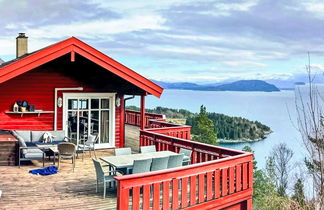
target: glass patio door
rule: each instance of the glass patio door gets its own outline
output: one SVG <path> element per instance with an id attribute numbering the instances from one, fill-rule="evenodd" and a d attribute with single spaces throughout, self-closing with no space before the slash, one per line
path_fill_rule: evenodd
<path id="1" fill-rule="evenodd" d="M 102 147 L 102 148 L 114 146 L 113 124 L 112 115 L 113 104 L 114 97 L 94 96 L 83 97 L 85 96 L 71 96 L 65 97 L 65 102 L 66 106 L 64 106 L 65 125 L 67 136 L 73 139 L 74 143 L 77 144 L 83 140 L 87 140 L 90 134 L 93 135 L 99 135 L 99 138 L 96 147 Z"/>

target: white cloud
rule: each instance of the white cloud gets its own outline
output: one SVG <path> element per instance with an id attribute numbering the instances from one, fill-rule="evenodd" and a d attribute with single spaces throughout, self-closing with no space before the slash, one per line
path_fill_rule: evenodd
<path id="1" fill-rule="evenodd" d="M 244 65 L 245 66 L 253 66 L 260 67 L 264 68 L 262 67 L 266 67 L 268 66 L 264 63 L 255 62 L 249 61 L 236 61 L 232 60 L 234 61 L 228 61 L 222 62 L 225 64 L 231 67 L 239 67 Z"/>
<path id="2" fill-rule="evenodd" d="M 36 28 L 31 28 L 27 29 L 26 33 L 34 37 L 43 38 L 60 38 L 68 36 L 79 36 L 87 38 L 99 38 L 108 35 L 138 31 L 145 30 L 164 30 L 167 28 L 163 24 L 165 20 L 161 16 L 155 15 L 144 15 L 140 16 L 131 16 L 120 19 L 114 20 L 99 20 L 87 22 L 75 22 L 70 24 L 47 26 Z"/>
<path id="3" fill-rule="evenodd" d="M 306 10 L 314 14 L 318 17 L 324 18 L 323 9 L 324 11 L 324 3 L 322 2 L 316 2 L 312 1 L 310 2 L 303 2 L 303 6 L 304 5 Z"/>
<path id="4" fill-rule="evenodd" d="M 324 72 L 324 65 L 322 64 L 311 64 L 311 72 L 315 74 L 323 74 Z"/>

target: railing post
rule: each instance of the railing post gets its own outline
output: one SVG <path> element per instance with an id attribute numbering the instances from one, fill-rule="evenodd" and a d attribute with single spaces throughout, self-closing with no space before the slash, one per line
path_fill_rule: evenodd
<path id="1" fill-rule="evenodd" d="M 141 118 L 140 123 L 140 129 L 144 130 L 145 128 L 146 123 L 144 122 L 146 121 L 145 114 L 145 95 L 141 95 L 141 102 L 140 106 L 141 104 L 141 108 L 140 112 L 141 110 L 140 116 L 140 120 Z"/>
<path id="2" fill-rule="evenodd" d="M 248 210 L 252 210 L 253 205 L 252 204 L 252 199 L 248 199 L 246 202 L 246 209 Z"/>
<path id="3" fill-rule="evenodd" d="M 118 180 L 117 183 L 117 209 L 119 210 L 128 209 L 129 207 L 129 191 L 130 190 L 124 189 L 123 182 Z"/>

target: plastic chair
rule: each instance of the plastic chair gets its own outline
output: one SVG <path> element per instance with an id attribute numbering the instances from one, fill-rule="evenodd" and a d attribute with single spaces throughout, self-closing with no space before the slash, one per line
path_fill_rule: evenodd
<path id="1" fill-rule="evenodd" d="M 90 135 L 92 134 L 89 135 L 87 140 L 81 140 L 85 142 L 83 144 L 79 144 L 78 147 L 77 154 L 82 153 L 82 161 L 84 158 L 84 153 L 85 151 L 89 151 L 90 155 L 91 158 L 91 152 L 92 150 L 96 159 L 97 157 L 96 158 L 95 148 L 95 144 L 98 140 L 99 136 L 98 134 L 96 135 Z"/>
<path id="2" fill-rule="evenodd" d="M 151 171 L 154 171 L 166 169 L 168 168 L 168 163 L 169 157 L 167 156 L 168 157 L 163 157 L 153 158 L 152 161 L 151 167 Z"/>
<path id="3" fill-rule="evenodd" d="M 75 158 L 76 148 L 75 144 L 67 142 L 63 142 L 65 143 L 59 143 L 58 146 L 58 168 L 60 168 L 60 163 L 61 159 L 72 159 L 73 168 L 73 172 L 74 172 L 75 164 Z"/>
<path id="4" fill-rule="evenodd" d="M 131 153 L 131 148 L 127 147 L 128 148 L 119 148 L 115 149 L 115 156 L 126 155 L 132 154 Z M 130 171 L 132 167 L 127 167 L 125 168 L 121 168 L 118 170 L 120 170 L 124 173 L 122 174 L 126 174 Z"/>
<path id="5" fill-rule="evenodd" d="M 152 159 L 144 159 L 142 160 L 134 160 L 132 174 L 147 172 L 149 172 L 151 167 Z"/>
<path id="6" fill-rule="evenodd" d="M 182 165 L 189 165 L 191 163 L 191 159 L 192 151 L 187 149 L 181 148 L 180 149 L 179 154 L 184 154 L 183 162 Z"/>
<path id="7" fill-rule="evenodd" d="M 182 166 L 182 162 L 183 160 L 184 154 L 180 154 L 176 155 L 173 155 L 169 156 L 168 164 L 168 168 L 173 168 Z"/>
<path id="8" fill-rule="evenodd" d="M 152 145 L 148 146 L 141 146 L 140 149 L 141 153 L 143 153 L 156 152 L 156 148 L 155 145 Z"/>
<path id="9" fill-rule="evenodd" d="M 92 158 L 94 165 L 96 173 L 96 192 L 98 192 L 99 187 L 99 183 L 102 183 L 104 188 L 103 193 L 103 198 L 107 197 L 106 196 L 106 192 L 107 184 L 108 182 L 108 187 L 110 183 L 115 184 L 116 184 L 116 179 L 115 181 L 114 177 L 117 176 L 117 172 L 121 173 L 119 172 L 121 171 L 113 170 L 108 171 L 105 173 L 101 164 L 101 163 L 93 158 Z"/>
<path id="10" fill-rule="evenodd" d="M 125 147 L 127 148 L 116 148 L 115 151 L 115 156 L 126 155 L 132 154 L 131 153 L 131 148 L 129 147 Z"/>

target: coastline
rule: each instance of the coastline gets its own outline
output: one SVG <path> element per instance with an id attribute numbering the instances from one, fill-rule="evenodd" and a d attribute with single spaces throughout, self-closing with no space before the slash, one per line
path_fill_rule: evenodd
<path id="1" fill-rule="evenodd" d="M 261 141 L 267 138 L 268 135 L 274 131 L 268 131 L 270 132 L 265 132 L 265 137 L 263 138 L 253 139 L 255 140 L 249 139 L 236 139 L 238 140 L 228 139 L 229 140 L 225 139 L 217 139 L 218 144 L 219 143 L 226 144 L 244 143 L 248 143 Z"/>

